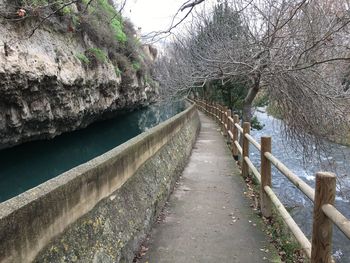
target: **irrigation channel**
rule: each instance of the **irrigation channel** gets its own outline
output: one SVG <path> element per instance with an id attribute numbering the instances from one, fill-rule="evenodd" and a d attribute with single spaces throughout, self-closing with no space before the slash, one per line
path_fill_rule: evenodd
<path id="1" fill-rule="evenodd" d="M 251 131 L 251 135 L 259 141 L 262 136 L 272 136 L 272 153 L 291 170 L 312 187 L 315 188 L 315 173 L 319 171 L 333 171 L 337 176 L 338 186 L 337 184 L 336 207 L 348 218 L 350 218 L 350 181 L 350 147 L 345 146 L 325 141 L 326 147 L 332 150 L 327 156 L 323 155 L 319 156 L 315 155 L 313 159 L 304 161 L 301 153 L 296 151 L 292 141 L 286 141 L 281 128 L 281 121 L 272 117 L 265 113 L 265 110 L 260 108 L 254 112 L 260 122 L 266 126 L 261 130 L 255 130 Z M 273 166 L 272 171 L 272 180 L 273 188 L 276 193 L 285 206 L 291 208 L 290 212 L 294 219 L 306 235 L 310 238 L 312 230 L 312 217 L 313 205 L 310 200 L 297 189 L 294 185 L 290 183 L 286 177 L 279 173 L 277 169 Z M 350 263 L 350 243 L 343 233 L 334 226 L 333 231 L 333 256 L 337 263 Z M 250 158 L 256 167 L 260 167 L 260 153 L 253 147 L 251 147 Z"/>
<path id="2" fill-rule="evenodd" d="M 63 134 L 50 140 L 34 141 L 0 151 L 0 203 L 22 193 L 72 168 L 96 157 L 136 136 L 146 130 L 170 118 L 185 109 L 185 103 L 182 101 L 171 103 L 156 104 L 143 109 L 115 117 L 115 118 L 95 123 L 81 130 Z"/>

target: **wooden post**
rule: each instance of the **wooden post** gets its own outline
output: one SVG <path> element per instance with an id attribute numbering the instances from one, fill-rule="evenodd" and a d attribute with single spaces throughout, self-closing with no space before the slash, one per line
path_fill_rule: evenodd
<path id="1" fill-rule="evenodd" d="M 226 130 L 225 126 L 226 122 L 226 114 L 225 114 L 227 110 L 227 107 L 226 106 L 222 106 L 222 119 L 223 117 L 222 123 L 223 135 L 226 136 Z"/>
<path id="2" fill-rule="evenodd" d="M 219 105 L 220 104 L 216 103 L 216 121 L 218 121 L 219 117 Z"/>
<path id="3" fill-rule="evenodd" d="M 267 152 L 271 152 L 271 137 L 262 137 L 261 140 L 261 180 L 260 199 L 260 203 L 262 215 L 267 218 L 271 217 L 272 215 L 272 206 L 270 198 L 269 198 L 264 189 L 265 186 L 270 186 L 271 188 L 271 162 L 266 158 L 264 154 Z"/>
<path id="4" fill-rule="evenodd" d="M 219 111 L 218 104 L 216 101 L 215 105 L 216 109 L 216 122 L 217 120 L 219 115 Z"/>
<path id="5" fill-rule="evenodd" d="M 332 234 L 333 224 L 331 220 L 324 214 L 322 210 L 322 206 L 326 204 L 334 205 L 336 190 L 336 177 L 334 174 L 325 172 L 320 172 L 316 174 L 316 182 L 315 195 L 313 217 L 312 247 L 311 256 L 311 263 L 332 263 Z"/>
<path id="6" fill-rule="evenodd" d="M 231 123 L 229 119 L 230 116 L 231 118 L 231 110 L 229 109 L 227 109 L 227 120 L 226 118 L 227 122 L 227 128 L 226 133 L 228 137 L 228 141 L 232 140 L 231 139 L 229 135 L 228 131 L 231 131 Z"/>
<path id="7" fill-rule="evenodd" d="M 226 137 L 227 135 L 227 131 L 225 125 L 227 125 L 227 118 L 226 114 L 227 112 L 227 108 L 228 107 L 224 106 L 222 108 L 222 124 L 223 136 Z"/>
<path id="8" fill-rule="evenodd" d="M 238 150 L 234 142 L 237 141 L 238 143 L 238 130 L 236 126 L 234 125 L 233 126 L 232 132 L 233 134 L 232 154 L 235 160 L 238 161 Z M 239 117 L 236 113 L 233 118 L 235 123 L 233 124 L 239 123 Z"/>
<path id="9" fill-rule="evenodd" d="M 242 176 L 245 178 L 249 176 L 249 169 L 248 165 L 244 159 L 246 157 L 250 158 L 249 157 L 249 142 L 247 138 L 246 139 L 245 134 L 249 134 L 250 132 L 250 123 L 248 122 L 244 122 L 243 125 L 243 136 L 242 155 Z"/>

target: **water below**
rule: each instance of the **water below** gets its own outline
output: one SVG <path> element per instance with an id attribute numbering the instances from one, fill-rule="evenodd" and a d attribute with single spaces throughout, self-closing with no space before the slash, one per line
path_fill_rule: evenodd
<path id="1" fill-rule="evenodd" d="M 315 188 L 315 173 L 319 171 L 334 171 L 337 175 L 337 190 L 336 207 L 348 218 L 350 218 L 350 205 L 349 201 L 350 191 L 350 148 L 342 145 L 326 142 L 327 148 L 331 148 L 331 152 L 326 155 L 324 154 L 306 162 L 303 159 L 301 154 L 296 151 L 292 141 L 286 141 L 281 129 L 281 121 L 269 116 L 265 113 L 257 111 L 255 114 L 260 122 L 266 126 L 260 131 L 252 131 L 252 136 L 259 142 L 262 136 L 272 136 L 272 153 L 290 169 L 312 187 Z M 312 215 L 313 205 L 309 199 L 276 169 L 274 168 L 272 172 L 272 178 L 273 189 L 280 199 L 287 207 L 292 208 L 291 214 L 306 235 L 310 238 L 312 230 Z M 333 242 L 333 256 L 337 262 L 346 263 L 350 263 L 350 242 L 341 231 L 334 227 Z M 260 153 L 251 145 L 251 158 L 256 167 L 260 167 Z"/>
<path id="2" fill-rule="evenodd" d="M 185 102 L 176 102 L 171 104 L 156 104 L 140 110 L 119 116 L 115 118 L 95 123 L 84 129 L 60 135 L 50 140 L 35 141 L 23 144 L 12 148 L 0 150 L 0 202 L 7 200 L 52 178 L 76 166 L 86 162 L 97 156 L 102 154 L 134 137 L 148 129 L 170 118 L 185 109 Z"/>

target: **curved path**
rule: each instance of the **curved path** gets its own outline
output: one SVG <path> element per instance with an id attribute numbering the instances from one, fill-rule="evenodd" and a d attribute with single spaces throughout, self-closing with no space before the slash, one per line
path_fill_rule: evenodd
<path id="1" fill-rule="evenodd" d="M 188 164 L 184 171 L 182 176 L 164 211 L 164 218 L 154 226 L 147 244 L 145 246 L 149 247 L 148 252 L 142 257 L 141 262 L 156 263 L 192 263 L 196 262 L 225 263 L 242 262 L 246 263 L 261 262 L 280 262 L 275 249 L 271 247 L 266 236 L 259 228 L 259 220 L 250 207 L 249 202 L 243 193 L 245 189 L 245 184 L 225 142 L 216 123 L 200 112 L 202 127 Z"/>

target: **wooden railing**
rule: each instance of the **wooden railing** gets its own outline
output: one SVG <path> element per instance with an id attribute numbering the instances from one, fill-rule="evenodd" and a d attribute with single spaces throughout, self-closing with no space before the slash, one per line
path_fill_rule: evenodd
<path id="1" fill-rule="evenodd" d="M 251 172 L 259 183 L 260 187 L 260 204 L 262 215 L 267 218 L 272 216 L 272 206 L 273 204 L 301 246 L 305 253 L 312 263 L 328 263 L 333 262 L 332 255 L 332 229 L 334 223 L 350 240 L 350 220 L 340 213 L 334 206 L 336 191 L 336 177 L 333 173 L 323 172 L 316 173 L 316 188 L 314 189 L 307 184 L 289 169 L 271 153 L 271 137 L 262 137 L 260 145 L 250 134 L 250 123 L 244 122 L 242 128 L 239 124 L 239 115 L 232 115 L 231 111 L 225 107 L 217 103 L 211 104 L 200 100 L 196 100 L 197 107 L 201 110 L 217 120 L 222 130 L 231 142 L 232 148 L 232 155 L 237 160 L 241 155 L 241 168 L 243 177 L 247 177 Z M 312 238 L 311 243 L 305 235 L 278 198 L 271 187 L 271 165 L 273 165 L 287 178 L 304 194 L 314 203 Z M 261 152 L 261 164 L 260 171 L 254 166 L 249 157 L 249 149 L 250 143 Z M 242 147 L 239 142 L 239 133 L 242 137 Z"/>

